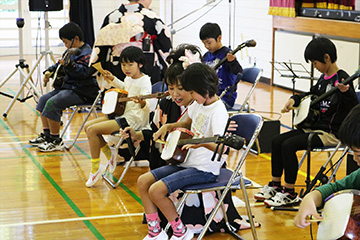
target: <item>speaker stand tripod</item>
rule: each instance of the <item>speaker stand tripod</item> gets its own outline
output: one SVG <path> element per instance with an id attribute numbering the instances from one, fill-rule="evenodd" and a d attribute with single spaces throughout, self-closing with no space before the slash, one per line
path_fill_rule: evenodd
<path id="1" fill-rule="evenodd" d="M 28 75 L 29 71 L 29 65 L 27 64 L 25 64 L 25 59 L 19 59 L 19 63 L 15 65 L 15 69 L 7 76 L 6 77 L 0 84 L 0 89 L 17 71 L 21 72 L 21 77 L 26 76 L 26 74 L 22 71 L 25 69 Z M 25 101 L 33 96 L 34 95 L 31 95 L 24 98 L 17 98 L 17 100 L 21 102 L 25 102 Z M 14 96 L 8 94 L 3 92 L 0 92 L 0 94 L 10 98 L 13 98 Z"/>
<path id="2" fill-rule="evenodd" d="M 26 78 L 25 79 L 20 86 L 20 87 L 14 96 L 8 96 L 13 98 L 2 116 L 6 118 L 9 112 L 17 99 L 21 102 L 24 102 L 27 98 L 31 98 L 30 97 L 19 99 L 20 94 L 21 94 L 24 89 L 25 86 L 29 85 L 31 90 L 33 91 L 33 95 L 37 97 L 38 98 L 42 95 L 38 90 L 32 80 L 32 75 L 36 69 L 39 65 L 41 61 L 44 57 L 46 58 L 50 56 L 55 65 L 56 62 L 52 52 L 50 51 L 43 51 L 33 67 L 29 73 L 28 69 L 28 65 L 23 63 L 26 60 L 20 59 L 20 63 L 16 65 L 16 69 L 7 76 L 0 84 L 0 89 L 18 70 L 22 76 Z M 23 69 L 27 69 L 28 72 L 27 76 L 23 70 Z M 1 93 L 4 95 L 6 94 Z"/>

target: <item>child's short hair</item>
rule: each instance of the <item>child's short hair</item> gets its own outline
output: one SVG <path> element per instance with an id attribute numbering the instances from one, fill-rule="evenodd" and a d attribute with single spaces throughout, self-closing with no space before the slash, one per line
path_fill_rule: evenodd
<path id="1" fill-rule="evenodd" d="M 329 55 L 332 63 L 336 62 L 337 58 L 337 55 L 336 48 L 333 42 L 326 38 L 322 37 L 317 37 L 310 41 L 307 46 L 305 50 L 304 55 L 306 62 L 316 60 L 325 63 L 324 57 L 325 53 Z"/>
<path id="2" fill-rule="evenodd" d="M 130 46 L 125 48 L 124 48 L 121 53 L 119 59 L 120 57 L 120 63 L 125 62 L 135 62 L 144 66 L 145 62 L 145 56 L 142 50 L 142 49 L 139 48 L 134 46 Z"/>
<path id="3" fill-rule="evenodd" d="M 185 51 L 186 49 L 190 50 L 193 54 L 199 53 L 201 57 L 201 52 L 200 48 L 194 45 L 184 43 L 186 44 L 182 44 L 178 45 L 176 49 L 170 52 L 169 56 L 165 60 L 170 64 L 171 64 L 167 69 L 165 73 L 165 79 L 167 84 L 170 85 L 176 85 L 180 83 L 180 76 L 183 72 L 184 70 L 183 65 L 183 61 L 178 60 L 180 57 L 185 56 Z M 202 61 L 202 56 L 201 58 Z"/>
<path id="4" fill-rule="evenodd" d="M 215 71 L 207 65 L 202 63 L 194 63 L 189 65 L 186 69 L 181 76 L 181 83 L 183 88 L 187 91 L 194 91 L 204 97 L 213 97 L 217 93 L 218 89 L 218 77 Z"/>
<path id="5" fill-rule="evenodd" d="M 62 39 L 66 39 L 71 40 L 78 36 L 79 40 L 82 41 L 83 41 L 84 37 L 83 32 L 79 25 L 73 22 L 70 22 L 66 24 L 59 30 L 59 38 Z"/>
<path id="6" fill-rule="evenodd" d="M 177 61 L 177 62 L 172 63 L 167 69 L 165 73 L 165 80 L 167 85 L 178 85 L 180 82 L 182 72 L 183 74 L 184 69 L 182 65 L 182 62 Z"/>
<path id="7" fill-rule="evenodd" d="M 360 116 L 360 103 L 353 108 L 344 120 L 340 127 L 339 132 L 339 138 L 343 144 L 347 145 L 351 148 L 360 148 L 360 120 L 359 122 Z"/>
<path id="8" fill-rule="evenodd" d="M 206 23 L 201 27 L 199 35 L 201 40 L 205 40 L 209 38 L 214 38 L 215 40 L 222 34 L 219 25 L 215 23 Z"/>

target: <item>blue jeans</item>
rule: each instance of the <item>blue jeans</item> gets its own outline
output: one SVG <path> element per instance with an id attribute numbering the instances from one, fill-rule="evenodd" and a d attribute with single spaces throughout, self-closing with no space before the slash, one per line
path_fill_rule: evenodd
<path id="1" fill-rule="evenodd" d="M 216 181 L 218 175 L 215 175 L 210 172 L 201 171 L 195 168 L 186 168 L 175 165 L 166 165 L 159 168 L 150 171 L 153 175 L 156 181 L 160 180 L 164 182 L 168 190 L 169 194 L 177 190 L 189 185 L 193 185 L 197 184 L 208 183 Z"/>
<path id="2" fill-rule="evenodd" d="M 47 93 L 41 96 L 37 105 L 36 108 L 37 111 L 41 112 L 42 115 L 50 119 L 55 121 L 60 122 L 61 120 L 62 111 L 66 108 L 75 105 L 85 104 L 86 102 L 77 94 L 73 90 L 67 89 L 62 89 L 60 90 L 54 90 Z"/>

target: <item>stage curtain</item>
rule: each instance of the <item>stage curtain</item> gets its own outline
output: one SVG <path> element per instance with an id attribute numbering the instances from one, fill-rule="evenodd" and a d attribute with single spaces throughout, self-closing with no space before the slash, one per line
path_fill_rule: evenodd
<path id="1" fill-rule="evenodd" d="M 295 0 L 270 0 L 269 13 L 267 14 L 272 15 L 282 16 L 291 17 L 295 17 Z"/>
<path id="2" fill-rule="evenodd" d="M 354 10 L 355 8 L 355 0 L 328 0 L 328 9 L 333 9 L 350 10 Z"/>
<path id="3" fill-rule="evenodd" d="M 355 8 L 355 0 L 303 0 L 302 3 L 302 7 L 309 8 L 314 8 L 333 9 L 350 10 L 354 10 Z"/>
<path id="4" fill-rule="evenodd" d="M 91 0 L 70 0 L 70 6 L 69 13 L 70 21 L 74 22 L 78 24 L 82 30 L 84 34 L 84 41 L 90 45 L 92 47 L 95 39 L 94 34 L 93 20 L 92 7 Z"/>

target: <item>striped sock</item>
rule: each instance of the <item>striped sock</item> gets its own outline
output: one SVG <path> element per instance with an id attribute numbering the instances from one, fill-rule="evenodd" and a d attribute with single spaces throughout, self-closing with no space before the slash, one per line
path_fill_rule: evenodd
<path id="1" fill-rule="evenodd" d="M 186 225 L 184 225 L 179 217 L 178 217 L 173 221 L 169 222 L 173 230 L 173 234 L 175 237 L 179 237 L 183 236 L 186 232 Z"/>
<path id="2" fill-rule="evenodd" d="M 108 144 L 107 144 L 101 148 L 102 151 L 105 155 L 108 160 L 110 160 L 112 154 L 111 151 L 110 146 L 109 148 Z"/>
<path id="3" fill-rule="evenodd" d="M 146 219 L 148 226 L 148 234 L 151 238 L 155 237 L 160 234 L 161 230 L 160 224 L 159 221 L 159 217 L 157 212 L 150 214 L 144 214 L 146 215 Z"/>
<path id="4" fill-rule="evenodd" d="M 95 158 L 97 159 L 91 159 L 91 164 L 92 162 L 91 169 L 91 173 L 94 174 L 98 171 L 100 162 L 100 158 Z"/>

